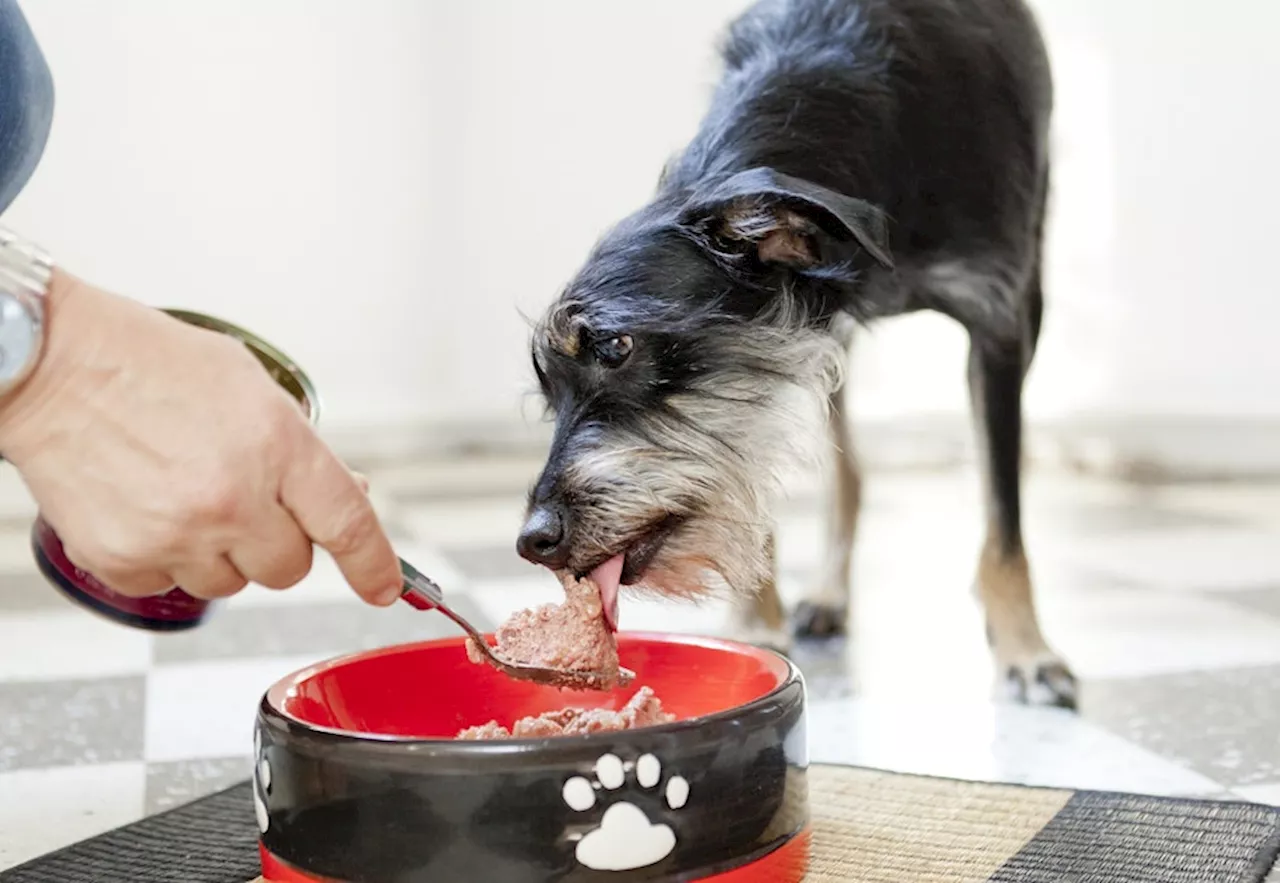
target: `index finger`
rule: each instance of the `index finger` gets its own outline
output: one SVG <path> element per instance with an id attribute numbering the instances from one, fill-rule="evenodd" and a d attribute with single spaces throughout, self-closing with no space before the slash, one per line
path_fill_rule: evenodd
<path id="1" fill-rule="evenodd" d="M 321 449 L 315 457 L 301 457 L 286 475 L 281 488 L 281 502 L 312 541 L 331 555 L 349 584 L 365 601 L 380 606 L 387 606 L 397 600 L 402 590 L 402 580 L 398 559 L 369 499 L 351 472 L 316 438 L 317 444 Z"/>

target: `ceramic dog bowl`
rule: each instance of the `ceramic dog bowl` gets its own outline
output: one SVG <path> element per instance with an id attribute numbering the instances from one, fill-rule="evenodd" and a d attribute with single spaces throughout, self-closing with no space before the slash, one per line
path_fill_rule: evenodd
<path id="1" fill-rule="evenodd" d="M 190 595 L 177 586 L 162 594 L 144 598 L 133 598 L 116 592 L 85 571 L 75 566 L 67 557 L 60 539 L 52 528 L 42 517 L 38 517 L 32 529 L 32 548 L 37 564 L 47 580 L 73 600 L 119 623 L 153 631 L 185 630 L 200 625 L 209 610 L 210 602 Z M 321 405 L 318 394 L 307 375 L 289 358 L 270 344 L 253 334 L 228 322 L 195 312 L 171 309 L 164 312 L 191 325 L 232 336 L 248 347 L 276 382 L 298 401 L 312 424 L 318 421 Z"/>
<path id="2" fill-rule="evenodd" d="M 809 838 L 804 685 L 799 671 L 781 655 L 744 645 L 706 639 L 640 634 L 619 635 L 621 662 L 639 674 L 633 687 L 608 694 L 565 692 L 516 681 L 467 661 L 461 638 L 407 645 L 337 659 L 287 677 L 265 693 L 257 720 L 255 793 L 265 880 L 340 883 L 522 883 L 678 880 L 713 880 L 731 883 L 800 883 L 807 867 Z M 452 740 L 460 729 L 494 720 L 509 726 L 516 718 L 570 706 L 620 708 L 641 684 L 650 686 L 678 721 L 660 727 L 564 738 L 480 742 Z"/>

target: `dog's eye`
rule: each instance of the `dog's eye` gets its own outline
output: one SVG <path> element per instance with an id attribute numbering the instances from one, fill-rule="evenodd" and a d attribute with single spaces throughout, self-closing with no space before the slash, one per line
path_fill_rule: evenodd
<path id="1" fill-rule="evenodd" d="M 632 337 L 624 334 L 598 340 L 594 345 L 593 349 L 596 359 L 603 365 L 610 368 L 615 368 L 621 366 L 633 352 L 634 344 Z"/>

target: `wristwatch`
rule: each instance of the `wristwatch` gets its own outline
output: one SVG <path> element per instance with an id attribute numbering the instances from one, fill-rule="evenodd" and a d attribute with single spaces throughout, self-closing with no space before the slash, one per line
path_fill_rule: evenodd
<path id="1" fill-rule="evenodd" d="M 0 398 L 13 391 L 27 379 L 40 361 L 45 339 L 45 303 L 53 270 L 52 261 L 40 248 L 22 239 L 5 228 L 0 227 Z"/>

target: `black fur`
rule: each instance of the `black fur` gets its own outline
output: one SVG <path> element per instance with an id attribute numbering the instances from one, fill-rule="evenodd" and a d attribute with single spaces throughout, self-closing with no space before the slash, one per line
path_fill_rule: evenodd
<path id="1" fill-rule="evenodd" d="M 869 266 L 853 273 L 855 261 L 797 274 L 797 293 L 819 323 L 836 307 L 864 320 L 931 307 L 956 318 L 985 339 L 1021 346 L 1019 305 L 993 293 L 989 300 L 953 297 L 913 277 L 937 262 L 973 258 L 1006 268 L 1011 275 L 1028 272 L 1038 253 L 1039 224 L 1047 178 L 1051 90 L 1047 61 L 1037 30 L 1021 0 L 765 0 L 734 23 L 724 47 L 725 73 L 702 128 L 689 146 L 666 167 L 655 200 L 604 238 L 567 291 L 600 333 L 623 330 L 663 336 L 651 366 L 666 383 L 635 382 L 633 392 L 649 391 L 626 405 L 648 406 L 685 371 L 684 358 L 671 350 L 723 312 L 740 316 L 756 315 L 769 303 L 780 275 L 725 254 L 703 239 L 698 223 L 711 220 L 689 216 L 689 203 L 739 172 L 767 168 L 879 207 L 889 218 L 888 248 L 902 272 Z M 590 380 L 579 371 L 543 364 L 553 394 Z"/>

